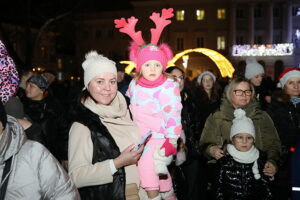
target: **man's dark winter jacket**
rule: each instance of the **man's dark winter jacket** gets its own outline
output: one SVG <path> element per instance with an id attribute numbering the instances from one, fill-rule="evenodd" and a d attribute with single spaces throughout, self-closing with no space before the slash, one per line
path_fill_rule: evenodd
<path id="1" fill-rule="evenodd" d="M 31 100 L 27 98 L 23 100 L 24 108 L 25 115 L 27 115 L 33 123 L 37 123 L 42 129 L 44 144 L 53 155 L 59 160 L 67 160 L 68 140 L 68 130 L 69 128 L 64 110 L 60 104 L 57 100 L 50 97 L 47 97 L 42 100 L 38 101 Z"/>

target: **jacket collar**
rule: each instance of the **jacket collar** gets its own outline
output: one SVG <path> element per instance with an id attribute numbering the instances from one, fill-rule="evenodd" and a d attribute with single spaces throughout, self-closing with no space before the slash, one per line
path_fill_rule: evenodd
<path id="1" fill-rule="evenodd" d="M 222 113 L 222 117 L 221 118 L 232 121 L 234 118 L 234 114 L 233 114 L 235 109 L 233 106 L 225 96 L 224 98 L 223 96 L 222 101 L 220 108 L 220 112 Z M 260 108 L 259 102 L 256 100 L 251 100 L 246 106 L 242 107 L 241 108 L 246 112 L 246 116 L 252 119 L 252 120 L 255 119 L 256 116 L 262 112 L 259 108 Z"/>
<path id="2" fill-rule="evenodd" d="M 0 141 L 0 164 L 1 164 L 11 157 L 15 155 L 21 148 L 24 143 L 25 143 L 26 139 L 25 133 L 23 129 L 16 119 L 8 115 L 8 122 L 4 131 L 3 130 L 3 135 Z"/>

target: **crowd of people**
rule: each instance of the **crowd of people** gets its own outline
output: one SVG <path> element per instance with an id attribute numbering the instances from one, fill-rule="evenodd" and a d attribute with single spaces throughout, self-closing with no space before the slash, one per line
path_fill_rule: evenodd
<path id="1" fill-rule="evenodd" d="M 169 24 L 173 13 L 173 9 L 163 9 L 161 16 L 155 13 L 150 18 L 158 27 L 163 26 L 157 33 L 153 29 L 151 43 L 147 44 L 140 35 L 128 30 L 138 22 L 131 18 L 127 24 L 125 19 L 115 20 L 116 28 L 130 36 L 133 40 L 130 47 L 130 60 L 136 63 L 135 76 L 125 75 L 123 66 L 94 51 L 88 52 L 82 64 L 83 72 L 83 86 L 71 88 L 61 88 L 55 79 L 55 73 L 46 71 L 38 75 L 30 71 L 19 73 L 12 59 L 8 54 L 3 43 L 0 40 L 0 175 L 1 179 L 0 199 L 58 199 L 157 200 L 254 200 L 288 200 L 300 198 L 299 156 L 300 144 L 300 68 L 287 68 L 279 75 L 277 88 L 268 88 L 264 82 L 265 69 L 253 56 L 246 60 L 245 72 L 233 78 L 225 85 L 220 84 L 220 77 L 209 71 L 204 71 L 190 84 L 186 84 L 187 78 L 183 69 L 177 66 L 166 67 L 173 54 L 168 44 L 158 43 L 162 29 Z"/>

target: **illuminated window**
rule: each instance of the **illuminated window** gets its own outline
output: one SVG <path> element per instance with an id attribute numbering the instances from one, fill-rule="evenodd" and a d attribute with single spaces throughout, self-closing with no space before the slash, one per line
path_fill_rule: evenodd
<path id="1" fill-rule="evenodd" d="M 177 21 L 184 21 L 184 10 L 180 10 L 176 11 L 176 17 Z"/>
<path id="2" fill-rule="evenodd" d="M 197 20 L 200 20 L 198 21 L 203 20 L 204 20 L 205 14 L 205 10 L 196 10 L 196 16 Z"/>
<path id="3" fill-rule="evenodd" d="M 217 49 L 220 50 L 225 50 L 225 37 L 224 36 L 220 36 L 218 37 L 217 38 Z"/>
<path id="4" fill-rule="evenodd" d="M 58 69 L 62 69 L 62 59 L 60 58 L 58 58 L 57 63 Z"/>
<path id="5" fill-rule="evenodd" d="M 184 42 L 183 38 L 177 38 L 177 50 L 180 51 L 184 50 Z"/>
<path id="6" fill-rule="evenodd" d="M 225 19 L 226 17 L 226 13 L 225 9 L 218 9 L 217 12 L 217 18 L 220 19 Z"/>

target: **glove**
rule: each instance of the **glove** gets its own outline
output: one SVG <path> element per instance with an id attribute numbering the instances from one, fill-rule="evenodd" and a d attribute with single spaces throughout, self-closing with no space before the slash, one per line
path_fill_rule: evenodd
<path id="1" fill-rule="evenodd" d="M 165 149 L 165 156 L 174 155 L 176 155 L 177 151 L 177 139 L 170 138 L 172 139 L 167 138 L 164 143 L 161 147 L 160 149 Z"/>
<path id="2" fill-rule="evenodd" d="M 168 166 L 172 161 L 173 157 L 172 155 L 168 156 L 165 156 L 165 149 L 161 149 L 158 147 L 157 146 L 154 152 L 154 162 L 155 172 L 159 175 L 168 174 L 167 164 Z"/>

